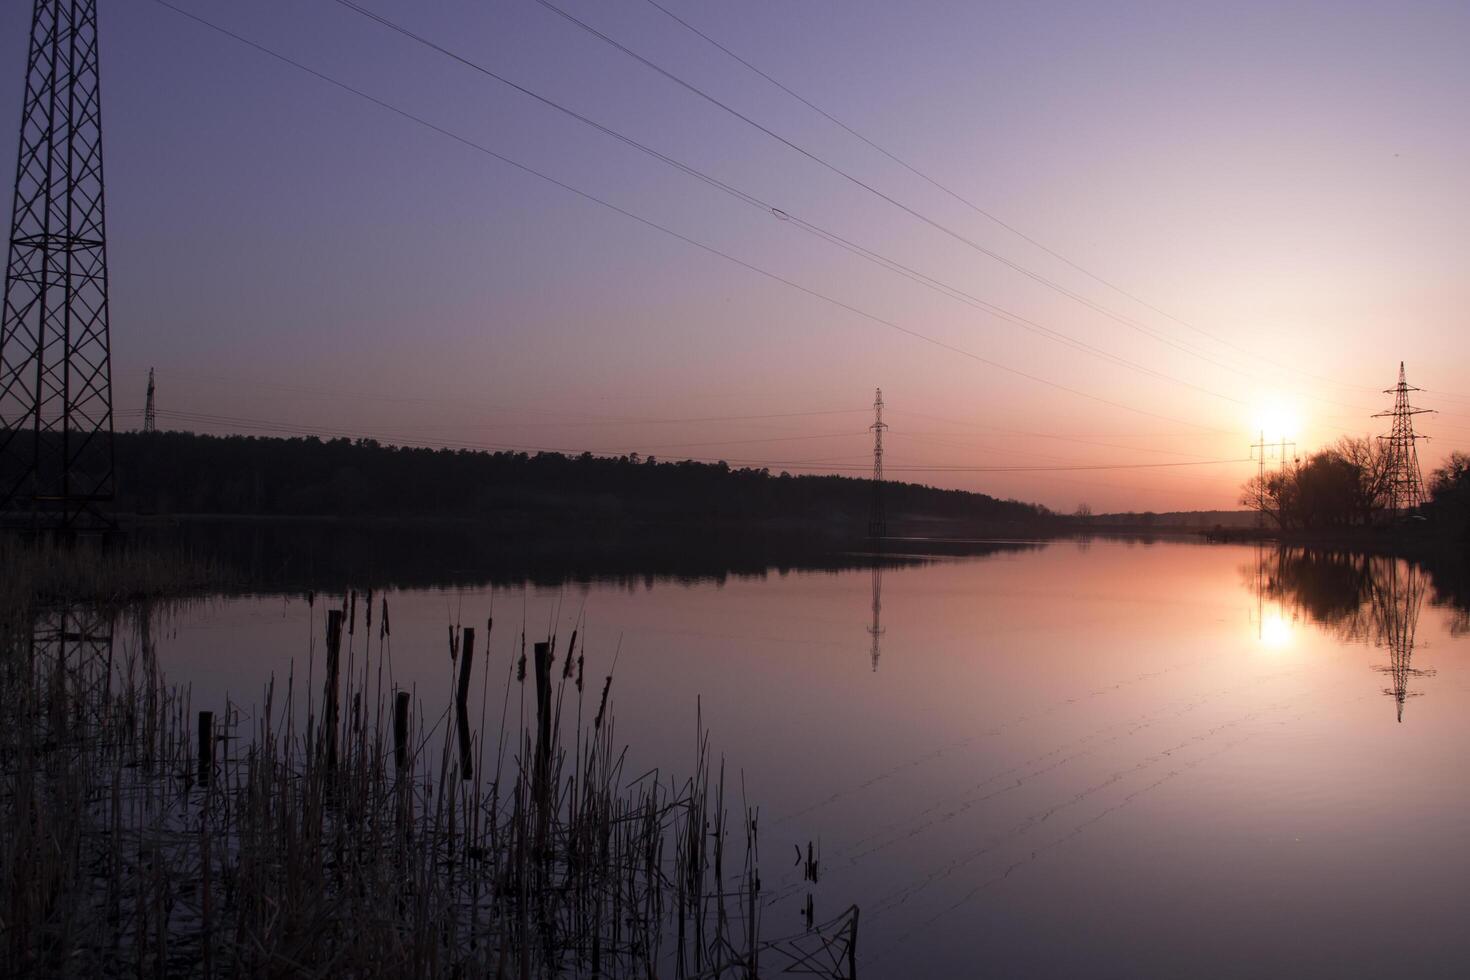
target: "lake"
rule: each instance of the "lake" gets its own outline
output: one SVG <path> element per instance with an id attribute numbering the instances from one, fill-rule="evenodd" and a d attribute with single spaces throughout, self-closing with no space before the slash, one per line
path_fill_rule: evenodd
<path id="1" fill-rule="evenodd" d="M 448 626 L 457 622 L 484 630 L 490 616 L 488 722 L 493 728 L 522 640 L 580 629 L 590 709 L 611 666 L 618 738 L 631 746 L 627 773 L 688 771 L 702 722 L 725 765 L 728 798 L 758 804 L 765 934 L 799 931 L 808 892 L 820 920 L 855 904 L 862 908 L 858 963 L 861 976 L 1134 977 L 1464 977 L 1470 968 L 1470 762 L 1470 623 L 1447 583 L 1404 561 L 1231 546 L 1098 540 L 1000 547 L 990 554 L 761 572 L 708 577 L 622 574 L 554 585 L 526 582 L 378 590 L 390 608 L 393 681 L 441 704 L 449 692 Z M 168 679 L 191 685 L 194 708 L 259 703 L 266 678 L 305 673 L 309 643 L 320 649 L 326 605 L 341 595 L 220 597 L 156 613 L 151 629 Z M 820 880 L 805 882 L 795 854 L 819 847 Z"/>

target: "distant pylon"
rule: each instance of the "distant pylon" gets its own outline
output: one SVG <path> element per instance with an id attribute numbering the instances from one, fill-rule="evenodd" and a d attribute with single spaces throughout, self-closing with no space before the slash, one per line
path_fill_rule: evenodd
<path id="1" fill-rule="evenodd" d="M 1412 421 L 1414 415 L 1427 413 L 1433 410 L 1416 408 L 1410 405 L 1409 392 L 1421 390 L 1406 384 L 1404 365 L 1401 361 L 1397 385 L 1383 393 L 1396 395 L 1393 410 L 1374 414 L 1374 418 L 1391 417 L 1393 421 L 1390 435 L 1378 437 L 1387 444 L 1387 457 L 1385 461 L 1384 478 L 1389 498 L 1389 510 L 1395 514 L 1417 507 L 1424 502 L 1425 495 L 1415 442 L 1429 437 L 1415 434 Z"/>
<path id="2" fill-rule="evenodd" d="M 887 427 L 883 420 L 884 403 L 880 387 L 875 392 L 874 410 L 875 414 L 875 422 L 870 427 L 874 434 L 874 458 L 872 480 L 872 498 L 868 531 L 869 537 L 880 538 L 887 534 L 883 495 L 883 434 Z"/>
<path id="3" fill-rule="evenodd" d="M 143 432 L 148 433 L 156 432 L 155 391 L 154 369 L 150 367 L 146 395 L 143 426 Z"/>
<path id="4" fill-rule="evenodd" d="M 1258 441 L 1250 446 L 1253 456 L 1258 462 L 1258 477 L 1256 490 L 1257 504 L 1256 526 L 1258 531 L 1264 529 L 1264 520 L 1266 512 L 1266 496 L 1265 465 L 1268 452 L 1279 444 L 1267 442 L 1264 429 L 1262 429 Z M 1280 466 L 1284 470 L 1286 466 L 1288 446 L 1294 451 L 1296 444 L 1283 438 L 1279 442 Z"/>
<path id="5" fill-rule="evenodd" d="M 110 527 L 114 476 L 102 142 L 96 0 L 34 0 L 0 335 L 0 515 L 21 516 L 32 526 L 61 529 Z"/>

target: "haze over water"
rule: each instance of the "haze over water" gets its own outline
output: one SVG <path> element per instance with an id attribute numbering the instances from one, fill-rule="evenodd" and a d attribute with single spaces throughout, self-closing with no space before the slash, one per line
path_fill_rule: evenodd
<path id="1" fill-rule="evenodd" d="M 631 745 L 627 774 L 686 772 L 694 756 L 697 710 L 726 763 L 727 799 L 759 805 L 765 929 L 772 937 L 801 930 L 800 904 L 811 891 L 819 920 L 860 904 L 862 976 L 1155 976 L 1460 977 L 1470 954 L 1462 917 L 1470 902 L 1470 791 L 1462 749 L 1470 735 L 1470 642 L 1464 611 L 1444 602 L 1446 585 L 1404 562 L 1174 543 L 1137 544 L 1098 539 L 883 569 L 877 663 L 873 659 L 873 574 L 870 568 L 685 582 L 633 579 L 549 588 L 391 590 L 393 679 L 417 687 L 429 714 L 448 687 L 447 622 L 482 626 L 493 608 L 487 726 L 494 732 L 502 682 L 513 669 L 523 614 L 530 639 L 540 638 L 559 609 L 562 641 L 581 612 L 590 704 L 617 653 L 613 695 L 619 737 Z M 158 652 L 171 681 L 191 682 L 194 707 L 256 701 L 270 671 L 284 678 L 292 651 L 300 679 L 308 637 L 321 633 L 325 599 L 217 598 L 165 616 Z M 809 840 L 819 840 L 822 872 L 815 887 L 790 862 Z"/>

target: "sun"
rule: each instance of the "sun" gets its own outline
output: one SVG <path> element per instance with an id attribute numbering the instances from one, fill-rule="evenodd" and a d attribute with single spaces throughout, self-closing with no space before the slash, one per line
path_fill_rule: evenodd
<path id="1" fill-rule="evenodd" d="M 1300 420 L 1296 411 L 1289 406 L 1278 403 L 1273 403 L 1264 406 L 1258 410 L 1253 428 L 1256 434 L 1262 435 L 1267 442 L 1294 438 L 1300 432 Z"/>

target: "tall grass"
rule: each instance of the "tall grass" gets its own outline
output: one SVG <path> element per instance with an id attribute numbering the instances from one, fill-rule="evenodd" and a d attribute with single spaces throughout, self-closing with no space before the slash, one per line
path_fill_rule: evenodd
<path id="1" fill-rule="evenodd" d="M 94 540 L 62 544 L 51 538 L 25 539 L 10 534 L 0 536 L 0 613 L 14 617 L 33 603 L 93 601 L 111 603 L 192 593 L 226 584 L 227 575 L 217 562 L 178 552 L 156 550 L 126 543 L 106 545 Z"/>
<path id="2" fill-rule="evenodd" d="M 693 774 L 678 780 L 653 772 L 629 778 L 609 702 L 612 677 L 587 681 L 576 637 L 525 646 L 499 692 L 501 721 L 486 730 L 491 681 L 474 647 L 490 630 L 450 629 L 448 690 L 458 693 L 445 711 L 427 715 L 417 693 L 393 687 L 388 607 L 352 596 L 327 615 L 324 661 L 313 649 L 306 671 L 270 680 L 258 712 L 226 704 L 201 720 L 187 690 L 165 684 L 143 628 L 139 643 L 116 643 L 110 634 L 125 618 L 76 606 L 0 623 L 0 690 L 8 720 L 0 729 L 0 924 L 5 975 L 491 977 L 596 976 L 754 977 L 760 958 L 756 812 L 742 802 L 733 821 L 724 771 L 700 733 Z"/>

